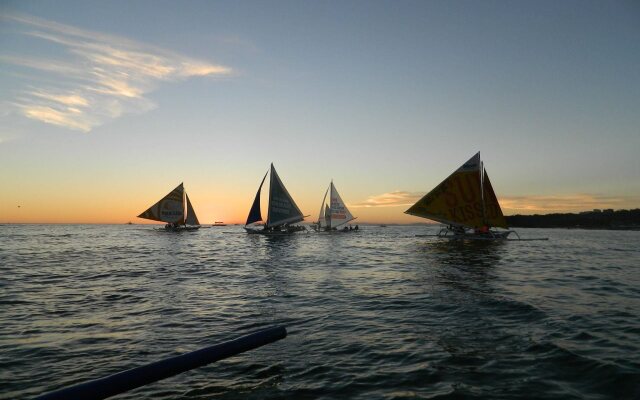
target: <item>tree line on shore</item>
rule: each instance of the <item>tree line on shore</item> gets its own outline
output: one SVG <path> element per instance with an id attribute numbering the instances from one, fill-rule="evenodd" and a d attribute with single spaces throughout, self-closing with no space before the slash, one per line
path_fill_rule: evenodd
<path id="1" fill-rule="evenodd" d="M 604 210 L 594 209 L 596 210 L 577 213 L 557 213 L 541 215 L 537 214 L 533 215 L 521 215 L 505 216 L 509 226 L 514 227 L 543 228 L 574 228 L 597 229 L 640 229 L 640 209 L 624 210 L 616 210 L 608 209 Z"/>

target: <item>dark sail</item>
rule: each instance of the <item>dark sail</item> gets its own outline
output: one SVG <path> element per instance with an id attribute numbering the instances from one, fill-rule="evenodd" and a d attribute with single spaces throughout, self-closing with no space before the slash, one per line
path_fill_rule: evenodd
<path id="1" fill-rule="evenodd" d="M 255 222 L 261 221 L 262 219 L 260 205 L 260 199 L 261 189 L 268 173 L 268 170 L 265 174 L 257 192 L 252 206 L 249 213 L 245 226 Z"/>
<path id="2" fill-rule="evenodd" d="M 303 221 L 304 217 L 278 176 L 272 163 L 271 169 L 269 204 L 267 223 L 267 227 L 277 226 L 289 223 L 294 223 Z"/>
<path id="3" fill-rule="evenodd" d="M 484 172 L 483 187 L 483 195 L 485 210 L 485 223 L 490 227 L 497 227 L 508 228 L 507 222 L 503 215 L 501 208 L 485 168 Z"/>

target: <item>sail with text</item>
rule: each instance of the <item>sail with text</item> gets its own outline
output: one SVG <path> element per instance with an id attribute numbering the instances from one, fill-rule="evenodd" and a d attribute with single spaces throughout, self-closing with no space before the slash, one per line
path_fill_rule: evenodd
<path id="1" fill-rule="evenodd" d="M 322 202 L 318 225 L 320 228 L 324 228 L 328 230 L 334 229 L 355 219 L 344 203 L 339 194 L 332 181 L 328 187 Z M 329 202 L 325 204 L 327 193 L 329 193 Z"/>
<path id="2" fill-rule="evenodd" d="M 500 227 L 507 228 L 507 224 L 487 174 L 480 160 L 480 151 L 406 211 L 405 213 L 429 219 L 453 226 L 460 226 L 472 228 L 492 227 Z"/>
<path id="3" fill-rule="evenodd" d="M 152 220 L 180 224 L 184 223 L 185 218 L 184 207 L 184 192 L 183 183 L 177 186 L 177 187 L 137 217 Z"/>
<path id="4" fill-rule="evenodd" d="M 190 200 L 184 188 L 182 183 L 159 201 L 138 216 L 138 217 L 152 220 L 165 222 L 176 225 L 187 225 L 199 226 L 200 225 Z"/>
<path id="5" fill-rule="evenodd" d="M 271 167 L 268 214 L 265 227 L 269 228 L 287 224 L 296 223 L 304 220 L 304 216 L 288 192 L 278 175 L 272 163 Z"/>
<path id="6" fill-rule="evenodd" d="M 341 198 L 334 185 L 332 181 L 329 188 L 331 188 L 330 195 L 330 205 L 331 219 L 330 226 L 332 229 L 338 227 L 351 221 L 355 219 L 350 212 Z"/>

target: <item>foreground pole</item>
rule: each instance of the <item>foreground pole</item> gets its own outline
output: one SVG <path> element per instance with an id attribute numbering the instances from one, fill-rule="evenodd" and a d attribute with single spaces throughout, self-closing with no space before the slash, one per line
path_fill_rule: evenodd
<path id="1" fill-rule="evenodd" d="M 251 350 L 276 341 L 285 338 L 287 334 L 285 327 L 279 326 L 262 330 L 224 343 L 208 347 L 195 351 L 166 359 L 118 373 L 109 376 L 62 389 L 39 396 L 33 400 L 80 399 L 87 400 L 93 400 L 104 399 L 144 385 L 176 375 L 183 372 L 215 362 L 246 351 Z"/>

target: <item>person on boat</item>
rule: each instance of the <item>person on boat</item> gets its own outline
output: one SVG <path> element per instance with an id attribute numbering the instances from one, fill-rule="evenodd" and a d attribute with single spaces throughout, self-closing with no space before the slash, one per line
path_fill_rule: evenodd
<path id="1" fill-rule="evenodd" d="M 465 233 L 464 227 L 460 226 L 452 226 L 452 229 L 454 233 L 454 235 L 464 235 Z"/>
<path id="2" fill-rule="evenodd" d="M 354 229 L 355 230 L 357 230 L 355 231 L 359 230 L 359 226 L 357 224 Z"/>
<path id="3" fill-rule="evenodd" d="M 476 234 L 480 234 L 480 235 L 489 233 L 489 228 L 487 225 L 483 225 L 483 226 L 474 230 L 475 235 Z"/>

